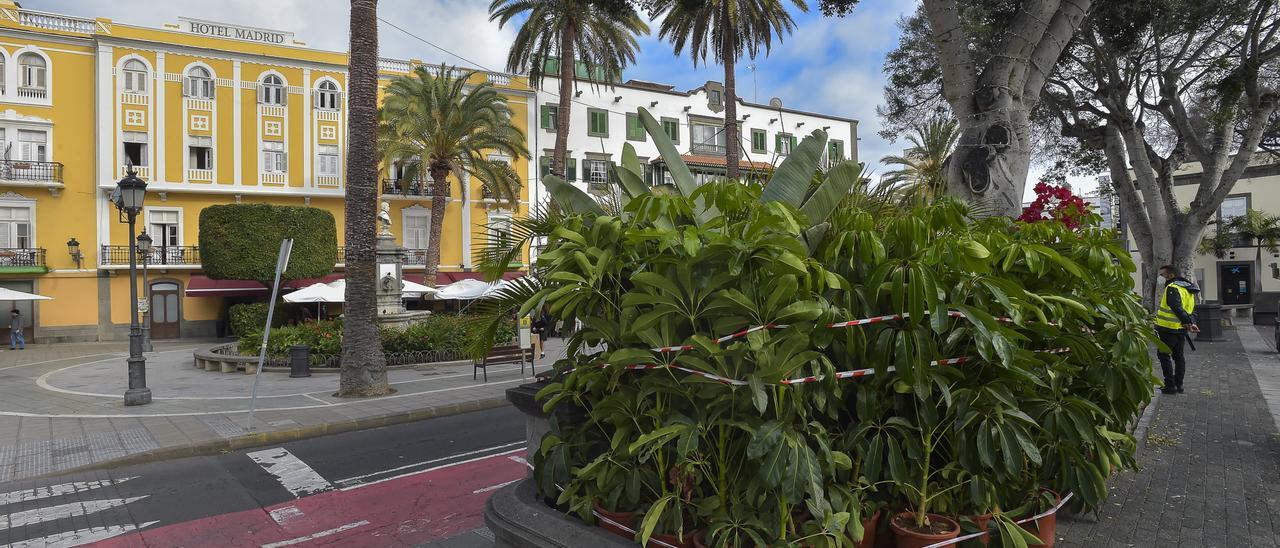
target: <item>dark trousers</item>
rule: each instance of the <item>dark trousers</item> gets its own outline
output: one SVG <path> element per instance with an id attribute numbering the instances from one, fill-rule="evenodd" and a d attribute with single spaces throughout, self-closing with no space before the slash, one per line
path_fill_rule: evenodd
<path id="1" fill-rule="evenodd" d="M 1186 366 L 1184 350 L 1186 339 L 1185 330 L 1169 330 L 1157 327 L 1156 331 L 1162 343 L 1170 349 L 1170 353 L 1158 352 L 1157 356 L 1161 365 L 1165 387 L 1174 388 L 1182 386 Z"/>

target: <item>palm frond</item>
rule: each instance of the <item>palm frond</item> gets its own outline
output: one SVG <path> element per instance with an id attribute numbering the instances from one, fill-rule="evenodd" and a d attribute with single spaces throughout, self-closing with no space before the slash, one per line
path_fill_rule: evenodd
<path id="1" fill-rule="evenodd" d="M 510 280 L 500 289 L 478 301 L 472 306 L 475 316 L 470 320 L 468 332 L 472 335 L 467 340 L 466 352 L 474 359 L 482 359 L 496 343 L 497 333 L 503 323 L 530 314 L 540 303 L 538 297 L 545 287 L 540 279 L 530 276 Z"/>

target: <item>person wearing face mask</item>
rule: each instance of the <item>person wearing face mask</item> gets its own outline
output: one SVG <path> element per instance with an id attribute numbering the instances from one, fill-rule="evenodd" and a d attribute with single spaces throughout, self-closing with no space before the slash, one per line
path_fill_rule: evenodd
<path id="1" fill-rule="evenodd" d="M 1172 265 L 1165 265 L 1160 268 L 1157 286 L 1163 288 L 1160 303 L 1155 320 L 1157 334 L 1168 352 L 1158 352 L 1157 356 L 1160 362 L 1164 379 L 1164 385 L 1161 389 L 1164 394 L 1183 393 L 1183 380 L 1186 366 L 1185 362 L 1184 345 L 1189 337 L 1188 333 L 1198 333 L 1199 329 L 1194 318 L 1195 297 L 1200 291 L 1196 284 L 1182 277 L 1178 268 Z"/>

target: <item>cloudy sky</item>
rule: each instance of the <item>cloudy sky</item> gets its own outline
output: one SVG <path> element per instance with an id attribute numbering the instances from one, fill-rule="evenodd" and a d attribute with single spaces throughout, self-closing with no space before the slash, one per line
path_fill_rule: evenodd
<path id="1" fill-rule="evenodd" d="M 859 156 L 878 174 L 885 170 L 877 164 L 880 156 L 901 151 L 902 141 L 890 143 L 877 136 L 880 125 L 874 109 L 882 100 L 882 61 L 898 40 L 897 18 L 914 9 L 917 0 L 884 0 L 861 2 L 852 14 L 843 18 L 823 18 L 814 1 L 809 14 L 796 14 L 797 29 L 766 57 L 755 60 L 755 74 L 747 68 L 754 61 L 744 60 L 738 65 L 739 96 L 764 102 L 777 95 L 789 107 L 855 118 L 860 121 Z M 168 0 L 161 2 L 153 0 L 23 0 L 25 8 L 89 17 L 106 17 L 119 22 L 155 26 L 175 22 L 182 16 L 291 31 L 300 39 L 317 48 L 342 51 L 347 47 L 348 2 L 337 0 Z M 385 24 L 380 26 L 381 56 L 471 65 L 502 71 L 514 28 L 499 28 L 488 20 L 488 0 L 380 0 L 379 15 L 414 35 L 464 57 L 466 61 Z M 624 77 L 668 83 L 687 90 L 710 80 L 723 80 L 720 67 L 695 66 L 688 56 L 675 57 L 670 46 L 656 39 L 656 24 L 653 34 L 642 38 L 638 63 L 625 72 Z"/>

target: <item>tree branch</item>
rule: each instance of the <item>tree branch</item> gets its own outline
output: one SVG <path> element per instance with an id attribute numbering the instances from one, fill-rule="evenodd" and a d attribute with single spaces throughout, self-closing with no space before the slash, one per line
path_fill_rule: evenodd
<path id="1" fill-rule="evenodd" d="M 976 69 L 968 47 L 968 42 L 959 13 L 956 0 L 924 0 L 923 4 L 931 26 L 931 37 L 938 51 L 939 63 L 943 76 L 943 95 L 951 106 L 956 118 L 964 118 L 973 114 L 974 107 L 968 99 L 972 97 L 976 87 Z"/>
<path id="2" fill-rule="evenodd" d="M 1092 4 L 1091 0 L 1063 0 L 1049 24 L 1029 61 L 1029 70 L 1023 86 L 1024 97 L 1033 99 L 1039 96 L 1044 84 L 1044 80 L 1063 53 L 1080 26 Z"/>

